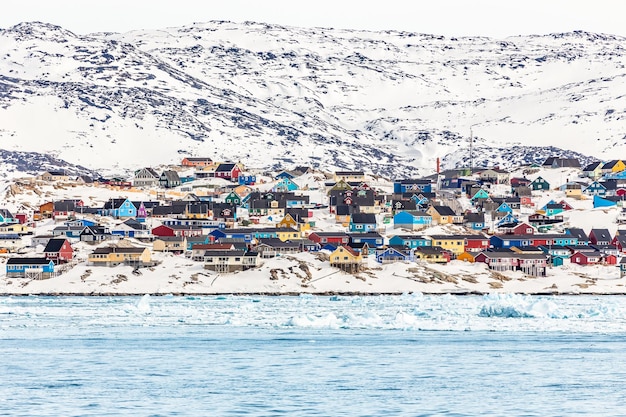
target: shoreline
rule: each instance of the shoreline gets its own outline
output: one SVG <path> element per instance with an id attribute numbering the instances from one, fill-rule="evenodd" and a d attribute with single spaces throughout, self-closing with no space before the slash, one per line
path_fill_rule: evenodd
<path id="1" fill-rule="evenodd" d="M 209 293 L 187 292 L 141 293 L 85 292 L 63 292 L 15 293 L 0 293 L 0 297 L 27 297 L 31 296 L 44 297 L 138 297 L 145 296 L 164 297 L 168 296 L 181 297 L 187 297 L 196 296 L 200 297 L 219 296 L 245 297 L 250 296 L 277 297 L 283 296 L 288 297 L 297 297 L 309 295 L 315 297 L 333 296 L 354 297 L 396 296 L 418 294 L 433 296 L 445 296 L 449 295 L 460 296 L 483 296 L 493 294 L 511 294 L 529 296 L 625 296 L 626 292 L 560 292 L 556 291 L 534 292 L 492 292 L 470 291 L 448 292 L 380 292 L 327 291 L 323 292 L 228 292 L 217 292 Z"/>

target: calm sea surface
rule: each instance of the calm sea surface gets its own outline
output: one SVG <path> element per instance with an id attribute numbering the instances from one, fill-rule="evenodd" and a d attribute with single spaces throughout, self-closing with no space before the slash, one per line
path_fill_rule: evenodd
<path id="1" fill-rule="evenodd" d="M 626 297 L 430 296 L 426 295 L 367 297 L 0 297 L 0 416 L 487 416 L 626 416 Z"/>

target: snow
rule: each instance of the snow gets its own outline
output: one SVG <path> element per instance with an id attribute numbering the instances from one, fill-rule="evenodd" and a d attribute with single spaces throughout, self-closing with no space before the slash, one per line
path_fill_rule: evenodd
<path id="1" fill-rule="evenodd" d="M 217 273 L 204 269 L 202 263 L 193 261 L 183 255 L 152 252 L 152 258 L 160 264 L 150 268 L 141 268 L 136 276 L 130 266 L 105 267 L 91 266 L 81 261 L 66 273 L 54 278 L 43 280 L 7 278 L 4 266 L 5 258 L 0 258 L 0 294 L 91 294 L 98 295 L 121 294 L 301 294 L 351 293 L 370 294 L 429 293 L 435 294 L 500 293 L 541 294 L 563 293 L 568 294 L 626 294 L 626 278 L 620 278 L 619 268 L 615 266 L 581 266 L 567 263 L 561 267 L 549 267 L 546 277 L 531 277 L 519 272 L 493 273 L 484 264 L 455 261 L 441 265 L 418 262 L 397 263 L 383 265 L 376 262 L 373 256 L 368 257 L 366 271 L 353 275 L 330 267 L 328 261 L 320 261 L 315 253 L 301 253 L 263 260 L 262 266 L 254 270 L 232 273 Z M 37 194 L 33 190 L 23 189 L 13 196 L 5 190 L 3 206 L 16 213 L 54 199 L 80 198 L 89 206 L 99 207 L 110 198 L 126 197 L 134 201 L 154 199 L 154 191 L 121 191 L 99 186 L 76 185 L 63 187 L 41 186 Z M 619 207 L 594 209 L 590 198 L 583 200 L 566 199 L 563 191 L 554 191 L 561 178 L 573 178 L 578 171 L 570 169 L 541 169 L 536 175 L 540 175 L 551 183 L 553 190 L 534 195 L 538 208 L 552 199 L 558 202 L 565 198 L 575 209 L 563 213 L 569 226 L 583 228 L 587 233 L 593 228 L 607 228 L 613 235 L 619 226 L 615 222 Z M 317 173 L 294 178 L 297 185 L 308 185 L 311 202 L 326 202 L 322 184 L 317 181 L 325 176 Z M 313 210 L 316 230 L 344 230 L 325 209 Z M 84 261 L 95 247 L 83 242 L 73 242 L 77 258 Z M 47 220 L 38 223 L 33 235 L 45 234 L 62 223 Z M 442 225 L 418 232 L 427 235 L 443 234 L 455 230 Z M 390 191 L 392 185 L 382 180 L 371 180 L 370 185 Z M 257 188 L 270 189 L 273 183 L 269 178 Z M 388 237 L 401 232 L 387 224 Z M 22 256 L 44 256 L 30 247 L 31 252 Z M 127 238 L 123 240 L 138 246 L 144 243 Z M 271 270 L 276 270 L 277 279 L 271 280 Z M 151 227 L 158 225 L 156 220 L 151 220 Z M 171 191 L 178 197 L 185 193 Z M 103 246 L 116 242 L 107 241 Z M 262 226 L 274 225 L 269 222 Z"/>

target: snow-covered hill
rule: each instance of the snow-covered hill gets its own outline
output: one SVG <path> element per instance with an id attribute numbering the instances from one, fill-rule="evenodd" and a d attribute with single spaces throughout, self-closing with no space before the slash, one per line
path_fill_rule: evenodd
<path id="1" fill-rule="evenodd" d="M 166 163 L 178 163 L 184 156 L 206 156 L 265 169 L 293 165 L 311 165 L 325 170 L 356 169 L 387 176 L 432 174 L 440 157 L 444 168 L 470 164 L 469 142 L 472 136 L 472 165 L 514 165 L 558 155 L 588 159 L 626 158 L 626 38 L 583 32 L 495 39 L 479 37 L 452 38 L 407 32 L 310 29 L 262 24 L 217 21 L 156 31 L 134 31 L 122 34 L 101 32 L 82 37 L 57 26 L 30 21 L 0 31 L 0 150 L 43 153 L 89 169 L 115 171 Z"/>

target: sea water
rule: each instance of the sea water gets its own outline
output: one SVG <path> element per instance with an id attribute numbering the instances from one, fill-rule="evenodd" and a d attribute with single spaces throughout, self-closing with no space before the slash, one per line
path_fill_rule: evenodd
<path id="1" fill-rule="evenodd" d="M 345 297 L 335 296 L 268 297 L 264 296 L 164 297 L 0 297 L 0 416 L 524 416 L 626 416 L 626 296 L 558 296 L 550 297 L 507 295 L 475 296 L 428 296 L 415 294 L 402 296 Z"/>

